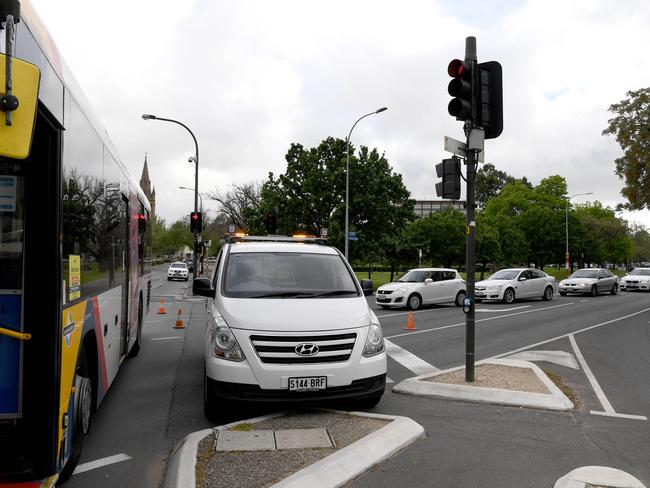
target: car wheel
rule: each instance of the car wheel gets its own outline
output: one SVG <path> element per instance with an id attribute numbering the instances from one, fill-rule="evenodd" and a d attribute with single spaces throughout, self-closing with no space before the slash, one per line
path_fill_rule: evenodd
<path id="1" fill-rule="evenodd" d="M 457 293 L 455 301 L 455 305 L 458 307 L 462 307 L 466 296 L 466 291 L 464 290 L 462 290 Z"/>
<path id="2" fill-rule="evenodd" d="M 545 301 L 551 301 L 553 297 L 553 289 L 551 286 L 547 286 L 545 290 L 542 299 Z"/>
<path id="3" fill-rule="evenodd" d="M 186 277 L 184 281 L 187 282 L 188 281 L 188 277 Z"/>
<path id="4" fill-rule="evenodd" d="M 598 293 L 596 285 L 593 285 L 591 289 L 590 294 L 593 298 L 594 297 L 598 295 Z"/>
<path id="5" fill-rule="evenodd" d="M 515 293 L 513 289 L 512 288 L 508 288 L 504 291 L 503 300 L 502 298 L 503 303 L 508 304 L 512 304 L 515 300 Z"/>
<path id="6" fill-rule="evenodd" d="M 171 281 L 171 278 L 169 277 L 167 277 L 167 281 Z"/>
<path id="7" fill-rule="evenodd" d="M 411 310 L 415 310 L 419 309 L 422 303 L 421 297 L 417 294 L 414 294 L 410 295 L 407 301 L 408 308 Z"/>
<path id="8" fill-rule="evenodd" d="M 559 294 L 564 297 L 565 296 L 568 294 L 565 292 L 560 291 Z"/>
<path id="9" fill-rule="evenodd" d="M 611 295 L 616 295 L 618 291 L 618 285 L 615 283 L 614 283 L 611 290 L 610 291 Z"/>

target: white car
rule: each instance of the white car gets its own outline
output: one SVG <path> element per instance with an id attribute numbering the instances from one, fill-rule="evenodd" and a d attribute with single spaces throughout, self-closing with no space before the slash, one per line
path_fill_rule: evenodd
<path id="1" fill-rule="evenodd" d="M 188 267 L 186 263 L 182 262 L 175 262 L 170 264 L 168 268 L 167 275 L 167 280 L 169 281 L 173 279 L 181 279 L 188 282 L 189 272 Z"/>
<path id="2" fill-rule="evenodd" d="M 382 329 L 376 316 L 367 303 L 365 295 L 372 294 L 372 281 L 362 280 L 361 285 L 343 255 L 317 238 L 259 237 L 246 236 L 242 238 L 227 238 L 219 253 L 213 278 L 194 279 L 193 291 L 195 295 L 208 297 L 211 314 L 206 332 L 204 390 L 204 407 L 208 417 L 217 409 L 233 408 L 242 401 L 251 402 L 275 401 L 309 403 L 338 399 L 352 400 L 363 408 L 375 405 L 384 393 L 387 367 Z"/>
<path id="3" fill-rule="evenodd" d="M 619 278 L 606 269 L 602 268 L 585 268 L 577 270 L 568 278 L 560 282 L 559 287 L 559 291 L 560 295 L 565 296 L 569 293 L 589 294 L 595 296 L 602 292 L 608 292 L 612 295 L 617 295 Z"/>
<path id="4" fill-rule="evenodd" d="M 382 308 L 395 307 L 406 307 L 412 310 L 416 310 L 423 304 L 454 303 L 458 306 L 462 306 L 466 293 L 466 285 L 464 281 L 456 270 L 444 268 L 418 268 L 410 270 L 396 281 L 380 286 L 376 293 L 376 304 Z"/>
<path id="5" fill-rule="evenodd" d="M 508 304 L 513 303 L 516 299 L 525 298 L 540 298 L 546 301 L 552 300 L 556 287 L 555 278 L 546 274 L 541 270 L 530 268 L 514 268 L 512 269 L 505 269 L 498 271 L 492 275 L 486 280 L 480 281 L 475 284 L 475 300 L 479 303 L 484 300 L 498 300 Z"/>
<path id="6" fill-rule="evenodd" d="M 650 268 L 636 268 L 620 280 L 619 287 L 621 291 L 637 290 L 650 291 Z"/>

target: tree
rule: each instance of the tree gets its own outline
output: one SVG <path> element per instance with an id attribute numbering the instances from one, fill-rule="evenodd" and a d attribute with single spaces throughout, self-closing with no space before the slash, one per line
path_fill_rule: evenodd
<path id="1" fill-rule="evenodd" d="M 583 228 L 582 246 L 580 250 L 580 266 L 595 264 L 604 265 L 608 263 L 623 263 L 628 261 L 634 252 L 632 240 L 629 236 L 629 230 L 626 221 L 616 217 L 614 210 L 608 207 L 603 207 L 601 203 L 597 201 L 577 206 L 576 214 Z"/>
<path id="2" fill-rule="evenodd" d="M 249 230 L 254 226 L 254 221 L 257 214 L 261 201 L 261 183 L 254 182 L 239 184 L 233 183 L 230 190 L 224 193 L 217 190 L 208 193 L 208 198 L 215 201 L 219 204 L 220 211 L 228 217 L 231 223 L 235 225 L 238 229 Z"/>
<path id="3" fill-rule="evenodd" d="M 632 227 L 632 237 L 634 248 L 632 260 L 637 263 L 648 262 L 650 261 L 650 234 L 644 226 L 639 226 Z"/>
<path id="4" fill-rule="evenodd" d="M 608 121 L 608 127 L 603 131 L 603 135 L 614 135 L 623 152 L 623 156 L 615 160 L 615 172 L 626 183 L 621 192 L 628 200 L 627 209 L 637 210 L 650 207 L 650 88 L 644 88 L 634 91 L 627 92 L 627 98 L 616 104 L 611 105 L 608 110 L 616 116 Z"/>
<path id="5" fill-rule="evenodd" d="M 424 250 L 424 258 L 430 262 L 432 266 L 440 265 L 450 267 L 455 264 L 459 265 L 464 262 L 465 254 L 465 217 L 463 213 L 451 208 L 438 212 L 434 212 L 427 216 L 419 219 L 410 224 L 406 233 L 407 239 L 413 247 Z"/>
<path id="6" fill-rule="evenodd" d="M 519 181 L 532 190 L 532 186 L 525 177 L 519 180 L 503 171 L 496 169 L 494 165 L 490 163 L 486 163 L 478 170 L 475 178 L 476 200 L 478 208 L 484 208 L 490 199 L 498 195 L 505 185 Z"/>

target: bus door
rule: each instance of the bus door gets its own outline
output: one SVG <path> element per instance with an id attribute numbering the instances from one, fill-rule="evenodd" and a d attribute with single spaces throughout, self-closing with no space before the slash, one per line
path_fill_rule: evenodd
<path id="1" fill-rule="evenodd" d="M 124 223 L 123 243 L 122 252 L 122 271 L 123 275 L 122 288 L 122 312 L 120 343 L 120 359 L 126 354 L 128 345 L 129 336 L 129 305 L 130 275 L 130 228 L 131 224 L 130 219 L 130 207 L 128 199 L 123 196 L 122 207 L 122 214 L 121 219 Z"/>

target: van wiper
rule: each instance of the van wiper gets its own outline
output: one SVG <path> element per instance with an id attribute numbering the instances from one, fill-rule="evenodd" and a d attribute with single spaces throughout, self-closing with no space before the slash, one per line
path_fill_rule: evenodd
<path id="1" fill-rule="evenodd" d="M 344 295 L 357 295 L 357 291 L 351 290 L 335 290 L 333 291 L 332 291 L 321 293 L 314 294 L 311 296 L 316 297 L 339 296 Z"/>
<path id="2" fill-rule="evenodd" d="M 286 291 L 288 292 L 275 292 L 263 294 L 255 295 L 246 298 L 310 298 L 314 296 L 314 294 L 312 294 L 301 292 L 292 292 Z"/>

